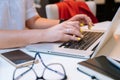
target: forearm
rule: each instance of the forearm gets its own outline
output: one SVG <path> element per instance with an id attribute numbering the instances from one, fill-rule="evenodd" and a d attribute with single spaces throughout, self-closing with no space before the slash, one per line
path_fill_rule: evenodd
<path id="1" fill-rule="evenodd" d="M 29 28 L 34 29 L 40 29 L 38 28 L 43 29 L 48 28 L 53 26 L 59 23 L 59 20 L 53 20 L 44 18 L 37 16 L 34 17 L 26 21 L 26 24 Z"/>
<path id="2" fill-rule="evenodd" d="M 0 31 L 0 49 L 6 48 L 21 47 L 34 43 L 41 42 L 45 42 L 46 40 L 50 40 L 46 38 L 48 37 L 44 37 L 44 36 L 46 32 L 44 29 L 44 31 L 42 30 L 22 30 L 20 31 L 16 30 L 14 31 Z"/>

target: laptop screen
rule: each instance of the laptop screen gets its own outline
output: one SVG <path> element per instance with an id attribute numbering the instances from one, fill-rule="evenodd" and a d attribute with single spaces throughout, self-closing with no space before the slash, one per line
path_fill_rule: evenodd
<path id="1" fill-rule="evenodd" d="M 92 56 L 93 58 L 96 54 L 100 53 L 99 52 L 105 44 L 111 37 L 112 39 L 112 37 L 120 22 L 120 7 L 119 7 L 110 25 L 108 29 L 104 35 L 103 36 L 103 37 L 100 42 L 93 55 Z"/>

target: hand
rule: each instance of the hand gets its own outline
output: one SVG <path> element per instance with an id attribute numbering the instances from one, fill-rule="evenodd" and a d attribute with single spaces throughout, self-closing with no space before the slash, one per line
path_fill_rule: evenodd
<path id="1" fill-rule="evenodd" d="M 79 21 L 66 21 L 62 23 L 47 29 L 46 33 L 47 35 L 47 37 L 49 42 L 62 41 L 77 40 L 81 40 L 79 39 L 83 37 L 79 30 L 80 30 L 79 23 Z"/>
<path id="2" fill-rule="evenodd" d="M 81 23 L 87 25 L 88 25 L 88 29 L 91 29 L 93 25 L 92 20 L 90 19 L 91 18 L 84 14 L 79 14 L 77 15 L 76 15 L 69 19 L 68 21 L 79 21 L 80 23 L 81 25 Z"/>

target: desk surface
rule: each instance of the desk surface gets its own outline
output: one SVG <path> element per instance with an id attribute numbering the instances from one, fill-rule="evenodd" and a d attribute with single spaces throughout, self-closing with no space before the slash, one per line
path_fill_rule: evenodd
<path id="1" fill-rule="evenodd" d="M 73 58 L 60 56 L 52 55 L 45 54 L 41 54 L 41 56 L 45 64 L 56 63 L 61 63 L 65 68 L 68 79 L 66 80 L 91 80 L 90 77 L 89 77 L 86 75 L 78 71 L 77 70 L 77 63 L 81 61 L 85 61 L 83 59 Z M 15 67 L 6 61 L 2 58 L 0 56 L 0 80 L 12 80 L 13 74 L 14 69 L 15 71 Z M 34 64 L 37 66 L 34 68 L 39 69 L 37 73 L 39 73 L 41 75 L 42 72 L 44 67 L 43 66 L 41 63 L 37 63 L 39 64 Z M 23 50 L 27 53 L 33 56 L 35 55 L 35 53 L 27 51 L 26 49 L 21 49 Z M 27 77 L 23 80 L 32 80 L 32 79 L 31 77 Z M 6 52 L 8 50 L 0 50 L 0 53 Z M 32 76 L 30 73 L 29 76 Z M 109 23 L 105 23 L 106 25 Z M 99 27 L 100 28 L 103 26 Z"/>
<path id="2" fill-rule="evenodd" d="M 68 79 L 69 80 L 91 80 L 90 77 L 86 76 L 85 74 L 81 73 L 78 71 L 77 70 L 77 63 L 81 61 L 83 61 L 83 59 L 81 59 L 66 57 L 58 56 L 45 54 L 41 54 L 41 56 L 45 64 L 56 63 L 61 63 L 65 68 Z M 0 80 L 12 80 L 13 74 L 14 69 L 15 71 L 15 67 L 6 61 L 2 58 L 0 58 Z M 37 63 L 39 64 L 34 64 L 39 67 L 35 67 L 36 68 L 40 67 L 39 68 L 39 69 L 37 73 L 40 73 L 40 75 L 44 67 L 43 66 L 41 63 Z M 23 50 L 27 53 L 33 56 L 34 56 L 35 53 L 31 52 L 26 51 L 28 50 L 22 49 Z M 26 77 L 26 80 L 32 80 L 31 77 Z M 31 76 L 33 75 L 28 75 Z"/>

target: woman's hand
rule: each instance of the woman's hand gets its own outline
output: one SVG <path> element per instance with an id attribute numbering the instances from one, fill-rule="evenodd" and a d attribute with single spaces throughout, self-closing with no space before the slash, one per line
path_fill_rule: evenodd
<path id="1" fill-rule="evenodd" d="M 45 32 L 46 36 L 43 36 L 47 38 L 47 40 L 46 38 L 47 42 L 51 42 L 62 41 L 67 41 L 72 40 L 79 41 L 82 37 L 83 39 L 83 34 L 82 36 L 80 29 L 81 31 L 80 26 L 81 22 L 84 26 L 84 24 L 88 25 L 89 30 L 93 24 L 91 20 L 87 15 L 81 14 L 79 15 L 77 15 L 73 17 L 68 20 L 63 22 L 60 24 L 59 24 L 47 29 L 46 30 Z"/>
<path id="2" fill-rule="evenodd" d="M 91 18 L 84 14 L 80 14 L 76 15 L 69 19 L 68 21 L 79 21 L 81 23 L 79 24 L 88 25 L 88 29 L 91 29 L 93 25 L 92 20 L 90 19 Z"/>
<path id="3" fill-rule="evenodd" d="M 81 40 L 79 39 L 83 37 L 83 36 L 80 32 L 79 21 L 66 21 L 62 23 L 52 27 L 48 29 L 47 30 L 46 34 L 48 35 L 46 37 L 48 38 L 48 42 L 63 41 L 76 40 L 76 41 Z"/>

